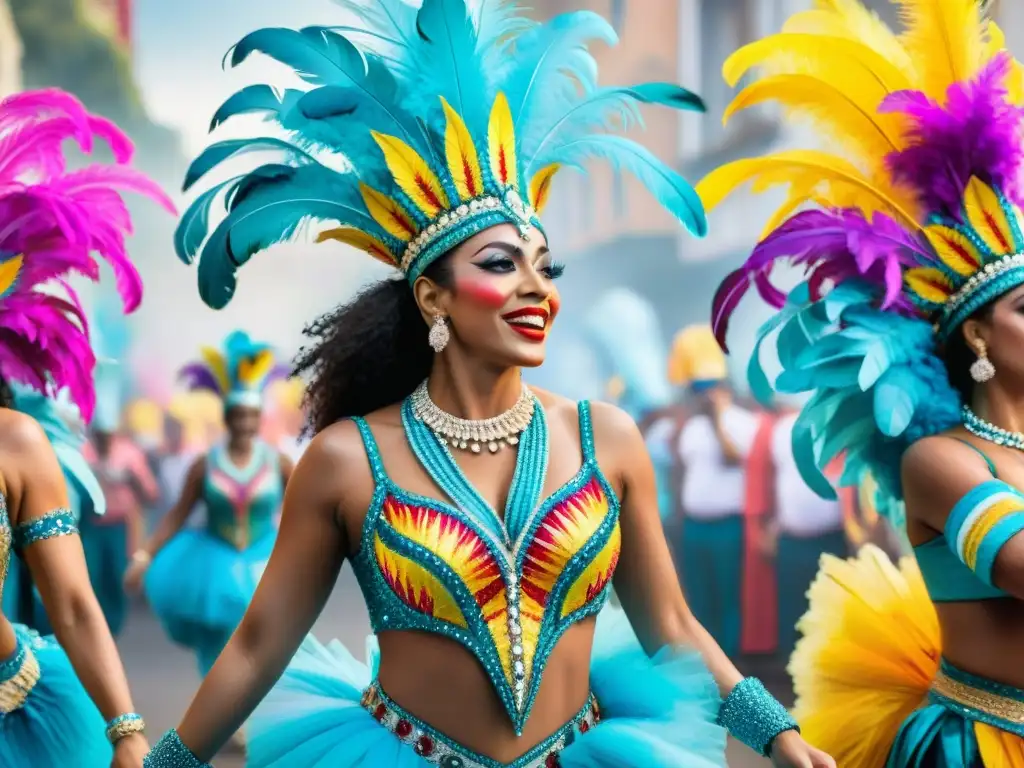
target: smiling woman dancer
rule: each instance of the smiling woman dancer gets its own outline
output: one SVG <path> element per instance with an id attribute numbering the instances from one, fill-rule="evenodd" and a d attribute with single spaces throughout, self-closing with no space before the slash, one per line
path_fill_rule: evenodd
<path id="1" fill-rule="evenodd" d="M 88 114 L 76 99 L 58 90 L 22 93 L 0 102 L 0 378 L 48 394 L 65 388 L 86 422 L 95 407 L 94 362 L 81 305 L 64 281 L 74 273 L 96 280 L 99 274 L 97 254 L 113 266 L 125 311 L 135 310 L 142 298 L 141 280 L 125 251 L 124 236 L 132 224 L 119 190 L 131 190 L 160 201 L 171 212 L 174 207 L 152 182 L 127 166 L 133 152 L 129 140 L 107 120 Z M 0 766 L 105 768 L 136 765 L 147 749 L 142 718 L 136 714 L 113 639 L 92 589 L 60 462 L 97 497 L 96 484 L 77 453 L 63 438 L 50 442 L 42 425 L 16 408 L 21 405 L 41 417 L 54 415 L 23 394 L 16 400 L 0 402 L 0 588 L 14 549 L 19 551 L 37 588 L 57 638 L 42 636 L 0 615 Z M 90 152 L 97 137 L 107 141 L 117 163 L 66 172 L 62 143 L 74 139 L 83 152 Z"/>
<path id="2" fill-rule="evenodd" d="M 524 386 L 520 369 L 542 364 L 548 332 L 561 307 L 554 280 L 562 273 L 538 219 L 557 169 L 600 157 L 636 174 L 661 203 L 699 234 L 706 225 L 692 188 L 638 144 L 602 130 L 634 117 L 638 100 L 692 109 L 700 102 L 682 88 L 665 84 L 598 90 L 587 39 L 615 40 L 605 20 L 588 12 L 534 24 L 507 3 L 479 3 L 471 13 L 463 0 L 426 0 L 420 10 L 391 0 L 362 11 L 366 27 L 346 31 L 358 42 L 387 42 L 380 53 L 358 50 L 337 29 L 260 30 L 234 47 L 234 64 L 259 50 L 291 65 L 318 88 L 305 94 L 253 86 L 232 97 L 215 117 L 266 109 L 306 147 L 322 143 L 344 151 L 355 171 L 338 174 L 298 147 L 287 149 L 287 160 L 228 183 L 230 212 L 203 247 L 199 267 L 200 293 L 215 308 L 226 304 L 234 290 L 234 270 L 257 251 L 291 234 L 306 217 L 340 220 L 341 226 L 320 236 L 363 248 L 402 271 L 312 326 L 313 347 L 300 355 L 298 370 L 311 375 L 308 400 L 316 432 L 287 489 L 280 535 L 251 607 L 199 691 L 177 732 L 169 732 L 146 761 L 149 766 L 201 766 L 264 699 L 249 723 L 249 766 L 621 767 L 724 766 L 725 725 L 754 748 L 786 766 L 832 766 L 831 760 L 804 744 L 784 709 L 753 679 L 743 679 L 687 610 L 661 529 L 653 471 L 636 424 L 616 409 L 571 401 Z M 367 669 L 339 645 L 301 644 L 324 604 L 347 557 L 354 565 L 380 645 Z M 618 595 L 644 647 L 626 632 L 620 643 L 600 633 L 592 664 L 596 616 L 607 600 L 613 574 Z M 201 243 L 212 192 L 185 214 L 177 241 L 190 258 Z M 193 181 L 242 144 L 217 144 L 193 164 Z M 717 677 L 719 692 L 693 648 L 699 649 Z M 276 140 L 243 145 L 283 147 Z"/>
<path id="3" fill-rule="evenodd" d="M 822 495 L 833 494 L 821 471 L 834 457 L 846 455 L 842 484 L 854 485 L 870 475 L 878 482 L 884 509 L 902 510 L 913 553 L 896 568 L 874 547 L 850 562 L 826 557 L 791 665 L 798 697 L 796 714 L 810 739 L 831 751 L 843 768 L 1021 768 L 1024 764 L 1024 486 L 1021 342 L 1024 337 L 1024 229 L 1022 69 L 1003 48 L 1000 30 L 981 17 L 976 0 L 903 1 L 906 31 L 898 37 L 856 2 L 829 2 L 789 20 L 782 34 L 751 45 L 725 64 L 731 80 L 765 59 L 778 69 L 737 96 L 734 109 L 772 98 L 813 113 L 828 130 L 831 144 L 849 149 L 853 161 L 812 151 L 738 162 L 714 173 L 697 188 L 710 206 L 737 184 L 765 173 L 793 183 L 790 199 L 744 267 L 728 277 L 714 300 L 714 322 L 724 343 L 727 319 L 752 283 L 778 312 L 759 336 L 773 335 L 783 369 L 775 390 L 814 392 L 794 425 L 794 452 L 806 481 Z M 787 258 L 808 269 L 809 277 L 786 298 L 768 280 L 773 263 Z M 762 398 L 772 393 L 755 355 L 749 379 Z M 790 216 L 808 201 L 818 205 Z"/>

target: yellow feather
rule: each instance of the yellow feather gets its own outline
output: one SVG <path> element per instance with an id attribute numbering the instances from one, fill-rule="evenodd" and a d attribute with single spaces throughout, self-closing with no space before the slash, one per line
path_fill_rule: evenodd
<path id="1" fill-rule="evenodd" d="M 482 171 L 477 150 L 467 127 L 462 119 L 445 99 L 440 97 L 446 118 L 445 146 L 446 156 L 449 172 L 462 200 L 467 202 L 480 195 L 483 188 Z"/>
<path id="2" fill-rule="evenodd" d="M 952 284 L 941 271 L 932 267 L 916 267 L 905 271 L 904 276 L 905 282 L 909 288 L 923 300 L 935 304 L 943 304 L 953 292 Z"/>
<path id="3" fill-rule="evenodd" d="M 758 187 L 763 189 L 770 185 L 798 182 L 806 184 L 807 175 L 815 176 L 815 190 L 826 190 L 819 193 L 820 199 L 829 201 L 841 195 L 846 199 L 855 199 L 860 209 L 866 213 L 883 210 L 900 219 L 904 225 L 915 229 L 919 226 L 914 215 L 880 185 L 873 182 L 852 164 L 840 158 L 819 151 L 791 150 L 763 157 L 738 160 L 714 170 L 699 182 L 696 189 L 708 212 L 720 204 L 722 200 L 738 187 L 768 174 L 769 182 Z"/>
<path id="4" fill-rule="evenodd" d="M 941 225 L 930 225 L 924 229 L 925 236 L 943 263 L 958 274 L 965 276 L 969 276 L 976 272 L 982 263 L 982 258 L 977 249 L 969 239 L 954 229 Z"/>
<path id="5" fill-rule="evenodd" d="M 803 635 L 789 664 L 797 697 L 794 714 L 808 742 L 827 752 L 844 768 L 871 768 L 884 765 L 897 732 L 907 717 L 925 701 L 942 653 L 939 621 L 914 558 L 905 556 L 896 566 L 872 544 L 862 548 L 855 559 L 842 560 L 828 554 L 822 558 L 821 569 L 809 591 L 810 608 L 797 625 Z"/>
<path id="6" fill-rule="evenodd" d="M 1019 105 L 1024 103 L 1024 69 L 1014 57 L 1011 62 L 1005 85 L 1008 93 L 1008 99 L 1013 103 Z M 998 53 L 1006 49 L 1005 36 L 1000 27 L 993 21 L 989 20 L 987 24 L 988 38 L 984 59 L 989 60 Z"/>
<path id="7" fill-rule="evenodd" d="M 243 384 L 250 387 L 254 386 L 271 372 L 274 361 L 273 353 L 269 350 L 262 350 L 252 357 L 240 359 L 238 369 L 238 380 Z"/>
<path id="8" fill-rule="evenodd" d="M 220 352 L 214 348 L 210 347 L 202 347 L 200 351 L 202 358 L 217 380 L 222 392 L 227 393 L 231 387 L 230 377 L 228 372 L 226 360 Z"/>
<path id="9" fill-rule="evenodd" d="M 416 226 L 406 210 L 395 200 L 360 182 L 360 190 L 367 209 L 372 218 L 391 236 L 403 242 L 409 242 L 416 234 Z"/>
<path id="10" fill-rule="evenodd" d="M 24 254 L 19 254 L 8 259 L 0 264 L 0 297 L 6 296 L 13 288 L 20 273 L 24 260 Z"/>
<path id="11" fill-rule="evenodd" d="M 498 93 L 489 118 L 488 141 L 489 157 L 492 175 L 501 184 L 518 188 L 517 164 L 514 126 L 509 103 L 504 93 Z"/>
<path id="12" fill-rule="evenodd" d="M 550 198 L 550 191 L 554 176 L 561 168 L 561 164 L 550 164 L 537 172 L 531 179 L 529 193 L 529 201 L 534 210 L 539 214 L 546 205 Z"/>
<path id="13" fill-rule="evenodd" d="M 947 88 L 952 83 L 972 79 L 984 63 L 984 49 L 985 31 L 979 3 L 975 0 L 896 0 L 905 29 L 900 39 L 917 67 L 919 74 L 918 88 L 934 99 L 944 103 Z"/>
<path id="14" fill-rule="evenodd" d="M 877 83 L 850 76 L 846 83 L 827 83 L 810 76 L 784 74 L 758 81 L 743 89 L 726 109 L 722 119 L 724 124 L 735 112 L 769 101 L 776 101 L 797 114 L 808 117 L 824 129 L 822 133 L 832 136 L 845 147 L 854 151 L 862 158 L 875 161 L 900 148 L 902 117 L 877 113 L 877 108 L 888 92 Z"/>
<path id="15" fill-rule="evenodd" d="M 439 179 L 416 151 L 401 139 L 374 131 L 371 134 L 383 153 L 386 164 L 397 185 L 428 218 L 433 218 L 449 208 L 449 202 Z"/>
<path id="16" fill-rule="evenodd" d="M 779 66 L 779 62 L 796 62 L 790 66 L 795 73 L 816 75 L 820 72 L 836 72 L 847 69 L 850 77 L 854 75 L 874 81 L 888 92 L 912 88 L 912 81 L 882 54 L 862 43 L 849 39 L 812 34 L 781 33 L 772 35 L 744 46 L 732 54 L 723 65 L 723 75 L 730 86 L 735 86 L 751 68 L 766 64 Z"/>
<path id="17" fill-rule="evenodd" d="M 340 227 L 321 232 L 317 238 L 317 242 L 324 242 L 330 240 L 337 241 L 364 251 L 373 257 L 390 266 L 398 266 L 398 259 L 384 243 L 368 234 L 352 228 Z"/>
<path id="18" fill-rule="evenodd" d="M 1008 218 L 1000 203 L 997 195 L 993 189 L 976 177 L 972 177 L 968 183 L 964 196 L 964 207 L 969 224 L 979 235 L 988 248 L 996 255 L 1003 255 L 1011 253 L 1015 250 L 1015 242 Z"/>
<path id="19" fill-rule="evenodd" d="M 783 26 L 783 32 L 807 33 L 844 38 L 860 42 L 882 55 L 886 60 L 895 66 L 909 79 L 913 79 L 915 70 L 912 60 L 894 31 L 871 10 L 867 8 L 858 0 L 818 0 L 815 10 L 800 12 L 790 17 Z"/>

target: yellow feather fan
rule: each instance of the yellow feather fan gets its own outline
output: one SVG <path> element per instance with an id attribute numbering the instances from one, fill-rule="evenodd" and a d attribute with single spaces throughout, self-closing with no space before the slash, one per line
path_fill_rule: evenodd
<path id="1" fill-rule="evenodd" d="M 201 348 L 201 356 L 217 380 L 222 392 L 229 392 L 231 384 L 227 363 L 224 357 L 219 351 L 214 348 L 206 346 Z"/>
<path id="2" fill-rule="evenodd" d="M 492 108 L 489 122 L 488 141 L 491 171 L 496 180 L 507 186 L 518 187 L 518 179 L 514 127 L 510 105 L 504 93 L 499 93 Z"/>
<path id="3" fill-rule="evenodd" d="M 401 139 L 376 132 L 371 133 L 383 153 L 387 167 L 397 185 L 421 211 L 427 218 L 433 218 L 449 208 L 449 202 L 440 180 L 418 153 Z"/>
<path id="4" fill-rule="evenodd" d="M 462 119 L 443 97 L 441 99 L 446 118 L 445 147 L 448 168 L 462 201 L 469 201 L 481 194 L 483 187 L 482 171 L 477 150 L 467 127 Z"/>
<path id="5" fill-rule="evenodd" d="M 887 755 L 902 722 L 924 702 L 939 665 L 941 642 L 938 619 L 913 557 L 902 558 L 896 567 L 879 548 L 867 544 L 853 559 L 845 560 L 828 555 L 822 557 L 822 568 L 809 591 L 810 609 L 797 625 L 803 634 L 789 664 L 797 699 L 794 714 L 807 741 L 830 754 L 842 768 L 877 768 L 886 764 Z"/>
<path id="6" fill-rule="evenodd" d="M 397 201 L 375 190 L 364 183 L 360 183 L 360 189 L 365 204 L 369 213 L 384 230 L 393 237 L 402 242 L 408 242 L 415 236 L 417 231 L 416 226 L 409 214 Z"/>
<path id="7" fill-rule="evenodd" d="M 376 259 L 390 266 L 398 266 L 398 259 L 391 251 L 386 244 L 366 233 L 349 227 L 340 227 L 321 232 L 317 238 L 317 243 L 333 240 L 349 245 L 360 250 L 364 251 Z"/>
<path id="8" fill-rule="evenodd" d="M 901 36 L 901 41 L 918 70 L 916 87 L 932 98 L 940 101 L 944 100 L 947 87 L 953 82 L 969 80 L 977 74 L 986 61 L 984 43 L 987 33 L 979 2 L 975 0 L 896 0 L 906 30 Z"/>

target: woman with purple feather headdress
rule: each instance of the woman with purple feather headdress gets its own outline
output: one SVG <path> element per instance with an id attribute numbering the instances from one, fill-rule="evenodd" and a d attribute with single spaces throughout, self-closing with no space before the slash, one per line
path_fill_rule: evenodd
<path id="1" fill-rule="evenodd" d="M 104 616 L 92 591 L 62 468 L 80 458 L 48 440 L 46 429 L 11 397 L 8 383 L 49 396 L 64 392 L 87 422 L 92 416 L 96 399 L 93 376 L 96 364 L 82 307 L 66 280 L 74 273 L 98 281 L 100 259 L 112 266 L 125 313 L 134 310 L 141 301 L 142 282 L 126 251 L 125 235 L 131 232 L 131 219 L 120 193 L 130 191 L 152 198 L 173 214 L 174 206 L 152 181 L 129 166 L 133 151 L 130 140 L 111 122 L 87 112 L 75 98 L 57 89 L 18 94 L 0 102 L 0 384 L 0 587 L 10 566 L 12 550 L 19 553 L 40 593 L 57 638 L 41 636 L 0 616 L 0 764 L 45 768 L 131 766 L 146 749 L 143 718 L 134 713 L 127 682 Z M 68 171 L 61 145 L 72 139 L 84 155 L 90 153 L 97 138 L 107 142 L 115 162 Z"/>
<path id="2" fill-rule="evenodd" d="M 877 482 L 879 508 L 905 532 L 914 553 L 895 564 L 871 546 L 850 562 L 827 556 L 810 593 L 811 608 L 798 625 L 804 634 L 790 663 L 798 699 L 795 714 L 808 738 L 829 751 L 843 768 L 965 768 L 1024 767 L 1024 363 L 1024 79 L 1021 67 L 1004 48 L 1002 33 L 974 0 L 898 0 L 905 28 L 897 35 L 855 0 L 817 0 L 816 9 L 794 15 L 778 34 L 739 50 L 724 66 L 731 83 L 755 65 L 766 65 L 770 75 L 745 87 L 726 114 L 770 99 L 817 122 L 840 153 L 798 150 L 727 164 L 702 181 L 697 189 L 709 209 L 747 180 L 761 187 L 788 181 L 788 198 L 745 264 L 726 278 L 713 300 L 713 324 L 724 349 L 729 318 L 749 287 L 778 312 L 761 329 L 748 371 L 752 389 L 764 400 L 776 393 L 812 392 L 794 427 L 793 452 L 807 484 L 825 498 L 836 494 L 822 472 L 832 459 L 845 459 L 841 485 Z M 772 267 L 782 261 L 804 270 L 803 279 L 787 294 L 772 282 Z M 766 339 L 774 344 L 783 372 L 771 383 L 759 363 L 759 348 Z"/>
<path id="3" fill-rule="evenodd" d="M 227 441 L 196 460 L 188 473 L 178 502 L 169 510 L 148 542 L 135 552 L 125 582 L 133 590 L 144 583 L 146 598 L 172 640 L 195 651 L 201 676 L 205 676 L 244 615 L 276 539 L 276 517 L 293 464 L 290 458 L 259 438 L 263 397 L 268 384 L 288 376 L 288 368 L 277 363 L 271 347 L 254 341 L 245 333 L 237 330 L 228 336 L 221 351 L 204 347 L 201 361 L 186 365 L 179 374 L 190 389 L 210 392 L 223 399 Z M 201 500 L 207 513 L 205 529 L 184 529 L 189 516 Z"/>

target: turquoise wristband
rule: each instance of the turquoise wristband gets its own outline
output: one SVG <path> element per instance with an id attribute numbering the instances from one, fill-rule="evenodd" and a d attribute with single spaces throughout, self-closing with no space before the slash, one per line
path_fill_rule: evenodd
<path id="1" fill-rule="evenodd" d="M 180 739 L 176 731 L 172 729 L 163 736 L 144 759 L 142 768 L 213 768 L 210 764 L 204 763 L 197 758 Z"/>
<path id="2" fill-rule="evenodd" d="M 137 733 L 143 733 L 145 730 L 145 722 L 143 718 L 136 713 L 127 713 L 114 718 L 107 723 L 105 732 L 108 740 L 111 744 L 115 744 L 125 737 Z"/>
<path id="3" fill-rule="evenodd" d="M 799 726 L 789 713 L 765 688 L 758 678 L 747 677 L 736 685 L 722 704 L 718 716 L 718 724 L 727 729 L 732 736 L 763 756 L 769 756 L 773 742 L 778 735 L 789 730 L 799 730 Z"/>

